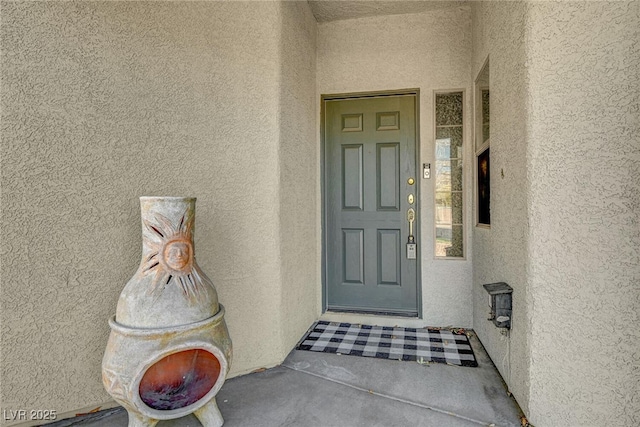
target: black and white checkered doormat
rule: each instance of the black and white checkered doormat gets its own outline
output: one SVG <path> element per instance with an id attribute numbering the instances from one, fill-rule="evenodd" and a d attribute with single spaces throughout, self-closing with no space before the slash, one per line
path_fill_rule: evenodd
<path id="1" fill-rule="evenodd" d="M 297 348 L 303 350 L 399 360 L 410 361 L 445 363 L 454 365 L 474 367 L 478 366 L 477 362 L 467 336 L 463 333 L 457 333 L 447 330 L 373 326 L 331 322 L 318 321 L 309 331 L 301 341 Z"/>

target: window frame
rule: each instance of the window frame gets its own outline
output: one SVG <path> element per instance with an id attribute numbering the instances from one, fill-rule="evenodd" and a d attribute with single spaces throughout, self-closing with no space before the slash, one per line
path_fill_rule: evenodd
<path id="1" fill-rule="evenodd" d="M 431 116 L 432 128 L 432 139 L 433 143 L 432 152 L 433 159 L 431 165 L 433 182 L 432 186 L 433 190 L 432 200 L 433 206 L 433 213 L 431 214 L 433 223 L 433 259 L 437 261 L 467 261 L 467 216 L 466 212 L 467 200 L 466 194 L 468 190 L 466 180 L 467 173 L 466 172 L 465 160 L 467 157 L 468 135 L 467 126 L 465 122 L 468 117 L 468 95 L 467 97 L 468 89 L 464 88 L 448 88 L 433 90 L 432 96 L 432 112 Z M 461 220 L 462 234 L 462 256 L 440 256 L 436 255 L 437 235 L 436 212 L 436 203 L 437 191 L 436 187 L 437 171 L 436 167 L 437 157 L 437 150 L 436 137 L 437 133 L 436 112 L 436 99 L 438 95 L 452 94 L 461 92 L 462 96 L 462 156 L 460 160 L 462 163 L 462 174 L 461 178 L 462 188 L 461 192 L 462 208 L 462 216 Z"/>
<path id="2" fill-rule="evenodd" d="M 491 139 L 491 130 L 489 132 L 489 138 L 483 142 L 483 130 L 484 120 L 482 108 L 482 91 L 489 90 L 489 97 L 491 99 L 490 60 L 488 55 L 474 81 L 474 149 L 475 153 L 474 158 L 474 167 L 474 205 L 475 227 L 491 229 L 491 196 L 489 192 L 489 223 L 480 223 L 479 173 L 478 166 L 480 156 L 490 149 Z M 490 180 L 490 172 L 491 164 L 489 160 L 489 188 L 491 187 Z M 490 121 L 489 119 L 489 129 L 491 129 Z M 489 158 L 490 160 L 490 150 L 489 152 Z M 491 100 L 489 104 L 491 107 Z"/>

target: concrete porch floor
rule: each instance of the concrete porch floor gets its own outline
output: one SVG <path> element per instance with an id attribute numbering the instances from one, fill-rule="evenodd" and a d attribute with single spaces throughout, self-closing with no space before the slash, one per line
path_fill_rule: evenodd
<path id="1" fill-rule="evenodd" d="M 269 427 L 390 426 L 520 426 L 521 411 L 514 399 L 509 396 L 500 376 L 478 339 L 473 334 L 470 339 L 479 367 L 461 367 L 435 363 L 426 365 L 416 363 L 293 350 L 281 365 L 264 371 L 227 380 L 217 396 L 218 405 L 225 420 L 224 427 L 245 426 Z M 54 423 L 47 427 L 84 426 L 127 426 L 129 416 L 121 407 Z M 158 427 L 197 427 L 201 425 L 194 415 L 179 419 L 159 422 Z"/>

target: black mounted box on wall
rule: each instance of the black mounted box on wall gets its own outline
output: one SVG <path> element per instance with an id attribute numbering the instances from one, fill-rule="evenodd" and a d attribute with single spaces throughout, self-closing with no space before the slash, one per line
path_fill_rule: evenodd
<path id="1" fill-rule="evenodd" d="M 491 314 L 488 320 L 492 320 L 496 327 L 510 329 L 511 325 L 512 301 L 512 295 L 513 289 L 507 284 L 503 282 L 498 282 L 496 283 L 486 284 L 482 285 L 491 297 Z"/>

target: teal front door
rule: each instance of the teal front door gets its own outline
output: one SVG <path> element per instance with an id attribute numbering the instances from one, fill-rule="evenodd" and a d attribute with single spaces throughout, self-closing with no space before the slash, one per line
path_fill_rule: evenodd
<path id="1" fill-rule="evenodd" d="M 411 316 L 418 315 L 418 199 L 416 168 L 416 94 L 348 99 L 325 99 L 325 165 L 324 209 L 325 217 L 325 288 L 326 306 L 327 310 L 390 313 Z M 417 245 L 406 247 L 411 240 Z"/>

